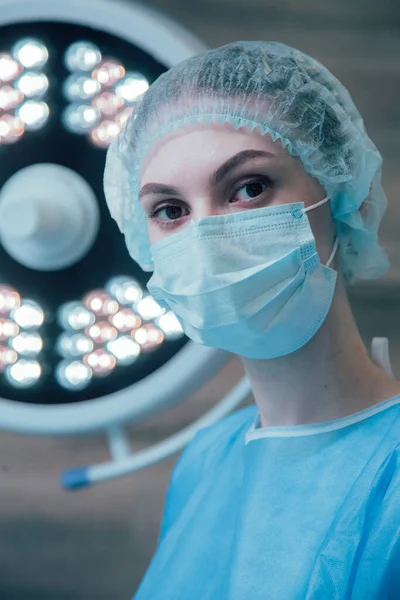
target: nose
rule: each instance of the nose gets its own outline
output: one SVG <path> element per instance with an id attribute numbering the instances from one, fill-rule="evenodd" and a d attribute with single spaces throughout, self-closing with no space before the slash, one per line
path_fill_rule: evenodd
<path id="1" fill-rule="evenodd" d="M 191 214 L 193 220 L 197 221 L 205 217 L 220 214 L 223 212 L 223 209 L 217 205 L 215 201 L 211 197 L 205 196 L 199 196 L 193 199 L 192 205 Z"/>

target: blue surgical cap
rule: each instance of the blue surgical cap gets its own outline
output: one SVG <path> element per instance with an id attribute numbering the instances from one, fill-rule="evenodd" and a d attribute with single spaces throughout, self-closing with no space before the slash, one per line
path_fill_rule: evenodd
<path id="1" fill-rule="evenodd" d="M 234 42 L 190 58 L 168 70 L 153 83 L 137 104 L 127 124 L 108 150 L 104 179 L 105 195 L 111 214 L 124 234 L 128 250 L 133 259 L 146 271 L 153 270 L 146 216 L 139 200 L 140 170 L 146 155 L 154 144 L 164 136 L 189 124 L 218 122 L 231 124 L 237 129 L 242 127 L 268 134 L 302 162 L 305 170 L 318 180 L 331 200 L 331 207 L 339 240 L 342 269 L 346 280 L 378 278 L 389 267 L 386 253 L 378 242 L 378 229 L 388 201 L 381 185 L 382 157 L 367 134 L 363 121 L 349 94 L 342 84 L 320 63 L 302 52 L 277 42 Z"/>

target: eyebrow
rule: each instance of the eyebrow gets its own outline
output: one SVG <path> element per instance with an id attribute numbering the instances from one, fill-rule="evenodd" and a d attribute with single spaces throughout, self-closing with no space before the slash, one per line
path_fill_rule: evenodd
<path id="1" fill-rule="evenodd" d="M 256 158 L 276 158 L 276 155 L 270 152 L 258 150 L 250 149 L 239 152 L 231 157 L 219 167 L 214 172 L 211 176 L 209 182 L 210 186 L 216 186 L 228 173 L 230 171 L 247 161 Z M 176 188 L 156 183 L 147 183 L 141 188 L 139 196 L 141 198 L 150 193 L 157 194 L 179 194 L 179 190 Z"/>

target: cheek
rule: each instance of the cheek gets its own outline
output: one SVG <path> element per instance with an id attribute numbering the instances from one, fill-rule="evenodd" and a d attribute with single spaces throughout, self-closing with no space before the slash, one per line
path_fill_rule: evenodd
<path id="1" fill-rule="evenodd" d="M 149 240 L 151 245 L 165 237 L 166 234 L 158 227 L 157 227 L 155 223 L 150 220 L 147 220 L 147 224 Z"/>
<path id="2" fill-rule="evenodd" d="M 309 220 L 312 231 L 316 241 L 316 247 L 322 264 L 326 263 L 332 251 L 335 238 L 335 225 L 331 215 L 331 209 L 330 200 L 324 204 L 311 210 L 306 213 Z M 301 164 L 298 159 L 297 165 L 296 182 L 296 201 L 303 201 L 307 208 L 317 203 L 328 195 L 323 187 L 312 176 L 305 172 Z"/>

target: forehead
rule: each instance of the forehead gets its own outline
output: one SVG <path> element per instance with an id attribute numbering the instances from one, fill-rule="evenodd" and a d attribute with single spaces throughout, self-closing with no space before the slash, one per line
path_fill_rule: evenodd
<path id="1" fill-rule="evenodd" d="M 262 150 L 275 154 L 279 159 L 288 156 L 287 150 L 282 147 L 279 141 L 274 142 L 268 134 L 261 135 L 258 129 L 251 131 L 244 127 L 237 130 L 230 125 L 216 123 L 191 125 L 168 134 L 154 144 L 146 156 L 141 168 L 141 184 L 152 180 L 161 175 L 166 175 L 180 167 L 189 168 L 196 168 L 207 167 L 214 168 L 238 152 L 248 149 Z"/>

